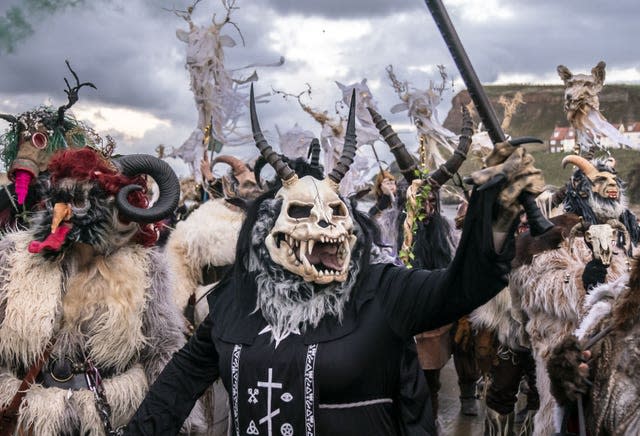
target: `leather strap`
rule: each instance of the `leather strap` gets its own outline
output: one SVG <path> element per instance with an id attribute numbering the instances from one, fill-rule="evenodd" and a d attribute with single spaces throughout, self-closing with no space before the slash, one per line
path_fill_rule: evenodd
<path id="1" fill-rule="evenodd" d="M 44 365 L 49 359 L 55 340 L 53 338 L 48 344 L 42 355 L 38 359 L 29 369 L 22 381 L 18 389 L 8 406 L 0 410 L 0 436 L 10 436 L 15 432 L 17 425 L 19 409 L 29 388 L 34 382 Z"/>

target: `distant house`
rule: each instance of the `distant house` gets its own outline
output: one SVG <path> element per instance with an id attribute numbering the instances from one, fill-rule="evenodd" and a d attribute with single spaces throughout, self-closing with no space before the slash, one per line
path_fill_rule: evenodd
<path id="1" fill-rule="evenodd" d="M 565 153 L 572 152 L 574 148 L 575 144 L 575 131 L 573 127 L 560 127 L 556 126 L 549 140 L 549 151 L 552 153 L 561 152 Z"/>
<path id="2" fill-rule="evenodd" d="M 556 126 L 549 140 L 549 152 L 553 153 L 560 152 L 568 153 L 574 151 L 575 141 L 575 130 L 571 127 L 560 127 Z M 634 144 L 640 147 L 640 120 L 626 124 L 620 124 L 616 123 L 610 124 L 624 136 L 628 137 Z M 609 137 L 604 136 L 597 138 L 603 148 L 618 148 L 621 146 L 616 142 L 612 141 Z"/>

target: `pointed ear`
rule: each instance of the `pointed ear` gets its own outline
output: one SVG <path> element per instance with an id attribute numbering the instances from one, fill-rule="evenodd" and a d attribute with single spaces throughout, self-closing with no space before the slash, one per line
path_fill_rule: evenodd
<path id="1" fill-rule="evenodd" d="M 604 83 L 605 77 L 605 70 L 606 64 L 604 61 L 600 61 L 591 71 L 591 73 L 596 79 L 598 84 L 602 85 Z"/>
<path id="2" fill-rule="evenodd" d="M 569 69 L 565 66 L 563 65 L 558 65 L 557 70 L 558 73 L 561 79 L 566 83 L 573 75 Z"/>
<path id="3" fill-rule="evenodd" d="M 347 86 L 346 86 L 341 83 L 337 81 L 335 81 L 336 85 L 343 91 L 345 91 L 347 88 Z"/>

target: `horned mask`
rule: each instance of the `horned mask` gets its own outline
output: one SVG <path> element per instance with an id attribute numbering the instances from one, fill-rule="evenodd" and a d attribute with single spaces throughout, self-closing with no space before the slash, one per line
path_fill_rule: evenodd
<path id="1" fill-rule="evenodd" d="M 274 197 L 282 200 L 281 212 L 265 241 L 265 245 L 273 261 L 287 270 L 301 277 L 306 281 L 321 284 L 328 284 L 332 282 L 343 282 L 347 279 L 351 253 L 357 239 L 354 233 L 354 224 L 348 208 L 339 195 L 339 183 L 349 169 L 356 151 L 355 118 L 355 96 L 352 96 L 343 151 L 339 162 L 330 174 L 322 180 L 309 176 L 299 178 L 289 166 L 269 145 L 261 132 L 256 113 L 254 96 L 252 87 L 250 110 L 254 140 L 262 155 L 273 168 L 282 181 L 282 187 Z"/>
<path id="2" fill-rule="evenodd" d="M 608 171 L 599 171 L 593 164 L 583 157 L 575 155 L 569 155 L 564 158 L 561 165 L 564 167 L 569 163 L 573 164 L 582 171 L 592 184 L 592 191 L 601 197 L 611 200 L 620 200 L 620 190 L 616 174 Z"/>

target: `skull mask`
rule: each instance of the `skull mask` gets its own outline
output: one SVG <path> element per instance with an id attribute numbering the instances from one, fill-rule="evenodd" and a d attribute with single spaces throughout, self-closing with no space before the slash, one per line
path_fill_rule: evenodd
<path id="1" fill-rule="evenodd" d="M 283 186 L 276 194 L 276 198 L 282 199 L 282 206 L 280 214 L 265 241 L 266 246 L 273 261 L 287 270 L 301 277 L 306 281 L 321 284 L 327 284 L 333 282 L 343 282 L 347 279 L 351 253 L 357 238 L 353 233 L 354 225 L 347 206 L 338 195 L 339 183 L 352 162 L 356 147 L 355 126 L 355 97 L 352 100 L 342 156 L 333 171 L 323 181 L 310 176 L 298 177 L 289 166 L 268 144 L 261 132 L 256 113 L 252 87 L 251 94 L 251 117 L 254 139 L 262 155 L 276 171 L 283 182 Z"/>

